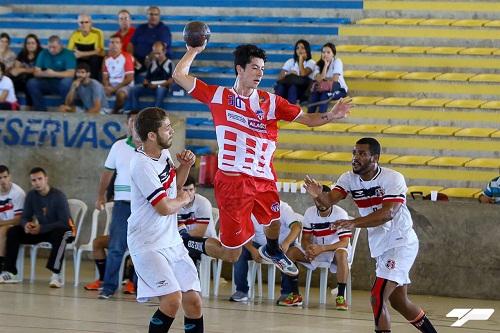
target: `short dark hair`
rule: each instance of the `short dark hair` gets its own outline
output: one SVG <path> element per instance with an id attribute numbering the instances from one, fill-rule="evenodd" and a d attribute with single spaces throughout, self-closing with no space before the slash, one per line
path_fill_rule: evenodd
<path id="1" fill-rule="evenodd" d="M 326 185 L 322 185 L 322 192 L 326 193 L 331 192 L 331 188 L 330 187 Z"/>
<path id="2" fill-rule="evenodd" d="M 9 168 L 8 167 L 4 165 L 0 165 L 0 173 L 8 172 L 6 173 L 10 174 Z"/>
<path id="3" fill-rule="evenodd" d="M 140 111 L 136 119 L 135 124 L 135 130 L 142 142 L 147 141 L 148 133 L 151 132 L 157 133 L 158 129 L 161 127 L 162 123 L 168 116 L 165 110 L 157 107 L 149 107 Z"/>
<path id="4" fill-rule="evenodd" d="M 41 167 L 35 167 L 31 169 L 29 173 L 30 175 L 41 172 L 45 175 L 43 176 L 47 176 L 47 172 Z"/>
<path id="5" fill-rule="evenodd" d="M 118 14 L 118 15 L 122 13 L 126 13 L 130 16 L 132 15 L 130 13 L 127 9 L 123 9 L 119 11 Z"/>
<path id="6" fill-rule="evenodd" d="M 293 55 L 294 61 L 298 63 L 299 59 L 296 52 L 296 47 L 297 49 L 298 44 L 302 44 L 304 47 L 306 51 L 306 59 L 304 60 L 310 60 L 312 57 L 310 43 L 302 38 L 295 43 L 294 50 L 294 57 Z"/>
<path id="7" fill-rule="evenodd" d="M 194 185 L 196 188 L 196 181 L 194 177 L 190 175 L 189 175 L 186 180 L 183 186 L 187 186 Z"/>
<path id="8" fill-rule="evenodd" d="M 119 39 L 121 43 L 123 42 L 123 38 L 122 37 L 119 33 L 116 33 L 110 36 L 110 40 L 113 39 Z"/>
<path id="9" fill-rule="evenodd" d="M 141 110 L 137 109 L 132 109 L 132 111 L 131 109 L 127 115 L 127 119 L 128 121 L 131 117 L 131 116 L 139 114 Z"/>
<path id="10" fill-rule="evenodd" d="M 48 43 L 52 43 L 57 42 L 58 44 L 62 44 L 61 41 L 60 37 L 56 35 L 53 35 L 49 37 L 48 42 Z"/>
<path id="11" fill-rule="evenodd" d="M 264 50 L 252 44 L 244 44 L 239 46 L 233 51 L 234 59 L 234 68 L 236 76 L 237 72 L 236 68 L 238 64 L 239 65 L 244 68 L 251 62 L 252 58 L 259 58 L 266 62 L 267 58 Z"/>
<path id="12" fill-rule="evenodd" d="M 381 149 L 380 143 L 374 138 L 368 137 L 364 137 L 366 138 L 362 138 L 357 141 L 356 144 L 365 144 L 369 145 L 369 148 L 371 155 L 380 155 Z"/>
<path id="13" fill-rule="evenodd" d="M 76 70 L 75 71 L 81 70 L 85 70 L 88 73 L 92 72 L 91 71 L 90 65 L 88 63 L 84 62 L 81 62 L 76 66 Z"/>
<path id="14" fill-rule="evenodd" d="M 0 39 L 5 38 L 7 39 L 10 44 L 11 39 L 9 35 L 10 34 L 8 34 L 4 32 L 2 33 L 0 33 Z"/>

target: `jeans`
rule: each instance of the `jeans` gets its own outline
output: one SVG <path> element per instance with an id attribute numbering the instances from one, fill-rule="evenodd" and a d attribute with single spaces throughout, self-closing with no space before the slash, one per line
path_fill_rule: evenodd
<path id="1" fill-rule="evenodd" d="M 119 271 L 124 254 L 127 249 L 127 220 L 131 213 L 130 203 L 125 201 L 115 201 L 113 208 L 109 234 L 110 238 L 108 248 L 108 252 L 106 260 L 106 265 L 103 288 L 103 293 L 114 293 L 118 288 L 120 280 Z"/>
<path id="2" fill-rule="evenodd" d="M 234 277 L 236 288 L 236 290 L 241 292 L 248 293 L 249 287 L 247 278 L 248 272 L 248 261 L 253 259 L 251 253 L 243 246 L 241 254 L 238 260 L 234 265 L 233 270 L 234 268 Z M 258 249 L 261 245 L 255 242 L 251 243 Z"/>
<path id="3" fill-rule="evenodd" d="M 36 78 L 32 78 L 28 80 L 26 87 L 27 92 L 30 96 L 33 102 L 33 107 L 34 111 L 47 111 L 47 108 L 44 96 L 44 94 L 58 94 L 62 98 L 63 102 L 58 104 L 63 104 L 66 97 L 70 89 L 73 80 L 72 78 L 54 79 Z"/>
<path id="4" fill-rule="evenodd" d="M 155 96 L 155 100 L 154 105 L 156 107 L 163 108 L 163 101 L 168 92 L 168 88 L 164 87 L 160 87 L 155 89 L 152 89 L 145 87 L 141 84 L 142 85 L 135 85 L 132 89 L 130 95 L 131 97 L 132 109 L 139 109 L 139 99 L 141 95 Z"/>
<path id="5" fill-rule="evenodd" d="M 281 276 L 281 295 L 287 295 L 293 292 L 294 293 L 298 294 L 299 293 L 298 288 L 298 276 L 293 277 L 282 273 Z"/>

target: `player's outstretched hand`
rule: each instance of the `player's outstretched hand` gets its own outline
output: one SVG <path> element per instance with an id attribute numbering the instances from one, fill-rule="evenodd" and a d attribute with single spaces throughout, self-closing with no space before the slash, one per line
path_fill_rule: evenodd
<path id="1" fill-rule="evenodd" d="M 304 179 L 304 183 L 303 187 L 314 199 L 318 197 L 322 192 L 322 186 L 319 182 L 312 178 L 310 178 L 307 174 Z"/>
<path id="2" fill-rule="evenodd" d="M 192 50 L 198 54 L 202 52 L 206 47 L 208 42 L 209 41 L 205 40 L 203 45 L 201 46 L 195 47 L 189 46 L 187 43 L 186 46 L 187 50 L 190 51 Z"/>
<path id="3" fill-rule="evenodd" d="M 330 228 L 333 229 L 342 229 L 351 230 L 355 228 L 356 227 L 354 221 L 355 220 L 338 220 L 333 223 L 332 223 Z"/>
<path id="4" fill-rule="evenodd" d="M 350 97 L 345 97 L 347 98 L 342 98 L 335 103 L 335 104 L 330 111 L 332 115 L 332 119 L 342 119 L 346 117 L 350 112 L 350 110 L 352 106 L 352 98 Z"/>
<path id="5" fill-rule="evenodd" d="M 188 150 L 184 150 L 183 152 L 179 153 L 176 154 L 177 159 L 181 165 L 190 166 L 194 165 L 196 158 L 195 154 L 192 151 Z"/>
<path id="6" fill-rule="evenodd" d="M 177 196 L 176 199 L 180 201 L 183 206 L 184 206 L 190 203 L 191 201 L 191 199 L 187 191 L 182 191 L 182 190 L 177 192 Z"/>

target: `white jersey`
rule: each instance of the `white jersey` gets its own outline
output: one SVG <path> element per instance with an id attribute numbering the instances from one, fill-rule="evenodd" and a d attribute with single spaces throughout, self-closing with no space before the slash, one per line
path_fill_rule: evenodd
<path id="1" fill-rule="evenodd" d="M 291 225 L 296 222 L 302 222 L 302 215 L 295 213 L 289 204 L 283 201 L 280 201 L 280 232 L 278 242 L 281 244 L 289 234 L 291 229 Z M 252 218 L 253 223 L 255 231 L 255 236 L 253 240 L 259 244 L 263 245 L 267 243 L 263 225 L 259 224 L 256 219 Z"/>
<path id="2" fill-rule="evenodd" d="M 23 211 L 25 196 L 25 192 L 21 187 L 14 183 L 13 182 L 11 188 L 8 193 L 4 194 L 0 193 L 0 221 L 10 220 L 17 216 L 22 215 Z"/>
<path id="3" fill-rule="evenodd" d="M 300 72 L 299 63 L 297 62 L 292 58 L 289 58 L 284 64 L 282 68 L 282 70 L 286 71 L 288 73 L 292 73 L 300 76 Z M 309 59 L 304 62 L 304 68 L 308 68 L 311 69 L 311 73 L 307 76 L 312 79 L 315 77 L 313 75 L 316 67 L 316 63 L 313 59 Z"/>
<path id="4" fill-rule="evenodd" d="M 7 95 L 5 101 L 9 103 L 13 103 L 17 102 L 16 93 L 15 95 L 14 85 L 11 79 L 6 76 L 4 74 L 0 80 L 0 94 L 4 92 L 5 91 L 7 91 Z"/>
<path id="5" fill-rule="evenodd" d="M 131 176 L 131 214 L 128 220 L 127 242 L 129 250 L 132 255 L 154 250 L 164 249 L 182 244 L 182 240 L 178 232 L 177 225 L 177 218 L 176 214 L 165 216 L 159 215 L 153 207 L 164 198 L 173 199 L 177 197 L 176 180 L 176 172 L 169 151 L 164 148 L 159 159 L 154 159 L 146 155 L 142 150 L 138 149 L 138 152 L 130 164 Z"/>
<path id="6" fill-rule="evenodd" d="M 334 244 L 345 238 L 352 238 L 352 231 L 344 229 L 330 229 L 332 223 L 338 220 L 344 220 L 349 218 L 347 212 L 339 206 L 334 205 L 329 215 L 325 217 L 319 215 L 319 212 L 315 206 L 310 207 L 304 212 L 303 227 L 303 235 L 307 234 L 312 236 L 312 244 L 329 245 Z"/>
<path id="7" fill-rule="evenodd" d="M 184 224 L 188 232 L 192 230 L 199 224 L 207 225 L 207 228 L 204 237 L 216 238 L 217 236 L 215 228 L 215 224 L 213 220 L 212 213 L 212 205 L 208 199 L 201 195 L 196 193 L 194 200 L 190 205 L 182 208 L 179 212 L 177 216 L 178 224 Z"/>
<path id="8" fill-rule="evenodd" d="M 130 173 L 130 161 L 135 157 L 136 153 L 135 146 L 130 136 L 129 138 L 116 141 L 112 146 L 104 165 L 106 169 L 116 171 L 117 174 L 114 183 L 114 200 L 130 201 L 131 184 Z"/>
<path id="9" fill-rule="evenodd" d="M 339 76 L 338 81 L 341 87 L 346 90 L 347 93 L 348 89 L 348 88 L 344 78 L 343 64 L 341 60 L 339 58 L 335 58 L 332 65 L 331 63 L 327 69 L 326 76 L 327 79 L 331 79 L 336 74 L 340 75 Z M 313 77 L 314 77 L 321 72 L 320 71 L 319 66 L 316 66 L 315 71 L 314 69 Z"/>
<path id="10" fill-rule="evenodd" d="M 393 170 L 382 167 L 378 167 L 377 173 L 371 180 L 367 181 L 362 180 L 360 176 L 350 171 L 343 174 L 339 178 L 333 190 L 340 192 L 345 197 L 350 193 L 359 209 L 360 216 L 365 216 L 381 208 L 384 201 L 403 203 L 392 220 L 376 227 L 368 228 L 368 237 L 371 256 L 375 258 L 381 255 L 388 250 L 393 248 L 407 245 L 418 240 L 412 226 L 413 225 L 410 213 L 406 205 L 406 196 L 407 188 L 403 175 Z"/>

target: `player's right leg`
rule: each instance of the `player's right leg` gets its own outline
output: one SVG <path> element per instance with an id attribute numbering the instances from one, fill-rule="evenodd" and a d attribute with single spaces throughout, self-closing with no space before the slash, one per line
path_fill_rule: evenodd
<path id="1" fill-rule="evenodd" d="M 383 278 L 377 277 L 375 281 L 371 290 L 371 303 L 374 316 L 375 328 L 375 333 L 391 333 L 391 321 L 390 316 L 387 305 L 390 296 L 397 286 L 397 283 Z"/>
<path id="2" fill-rule="evenodd" d="M 106 254 L 105 249 L 109 248 L 108 247 L 109 241 L 109 235 L 104 235 L 96 237 L 93 241 L 93 255 L 98 273 L 98 279 L 84 286 L 84 289 L 89 290 L 101 290 L 104 278 L 105 270 L 106 258 Z"/>
<path id="3" fill-rule="evenodd" d="M 192 333 L 203 333 L 204 329 L 202 310 L 201 308 L 202 302 L 200 294 L 193 290 L 182 293 L 182 304 L 185 315 L 184 320 L 184 326 L 185 332 Z"/>
<path id="4" fill-rule="evenodd" d="M 148 333 L 163 333 L 168 332 L 178 310 L 181 305 L 182 295 L 180 291 L 177 291 L 172 293 L 165 295 L 159 297 L 160 302 L 159 307 L 153 315 L 150 320 L 149 328 Z"/>
<path id="5" fill-rule="evenodd" d="M 337 287 L 336 308 L 338 310 L 348 310 L 347 301 L 345 295 L 346 286 L 349 273 L 348 256 L 348 249 L 344 248 L 338 248 L 334 254 L 335 259 L 337 283 Z"/>

